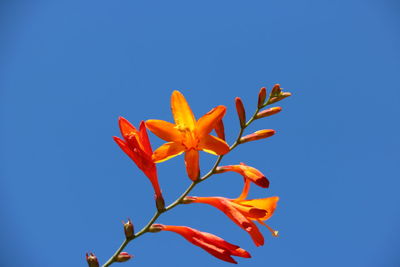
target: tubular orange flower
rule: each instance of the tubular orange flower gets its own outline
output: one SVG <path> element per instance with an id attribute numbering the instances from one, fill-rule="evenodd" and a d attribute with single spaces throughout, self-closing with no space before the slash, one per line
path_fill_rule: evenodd
<path id="1" fill-rule="evenodd" d="M 113 138 L 120 147 L 135 163 L 144 173 L 149 179 L 155 191 L 157 208 L 162 210 L 164 207 L 164 202 L 160 188 L 158 180 L 156 165 L 152 159 L 153 152 L 151 146 L 147 133 L 144 121 L 140 122 L 139 132 L 129 121 L 122 117 L 119 117 L 119 125 L 122 137 L 125 139 L 123 140 L 114 136 Z"/>
<path id="2" fill-rule="evenodd" d="M 199 161 L 199 151 L 201 150 L 216 155 L 222 155 L 229 152 L 229 147 L 224 140 L 209 134 L 216 126 L 225 114 L 226 110 L 225 106 L 220 105 L 213 109 L 198 120 L 196 120 L 191 109 L 183 95 L 178 91 L 174 91 L 171 97 L 171 105 L 172 113 L 176 124 L 174 124 L 161 120 L 150 120 L 146 121 L 146 127 L 156 135 L 162 139 L 168 142 L 156 149 L 153 154 L 153 159 L 156 163 L 164 161 L 185 152 L 185 160 L 186 168 L 189 178 L 194 181 L 198 179 L 200 174 Z"/>
<path id="3" fill-rule="evenodd" d="M 230 256 L 236 256 L 246 258 L 250 258 L 251 256 L 247 251 L 243 249 L 238 246 L 232 244 L 219 237 L 212 234 L 206 232 L 202 232 L 192 228 L 184 226 L 175 226 L 169 225 L 153 224 L 152 228 L 153 227 L 157 228 L 164 231 L 171 231 L 179 234 L 191 243 L 203 249 L 209 253 L 217 258 L 227 262 L 234 263 L 238 263 Z"/>
<path id="4" fill-rule="evenodd" d="M 273 197 L 258 199 L 246 200 L 246 199 L 250 185 L 250 180 L 245 178 L 245 184 L 241 195 L 236 199 L 230 199 L 222 197 L 186 197 L 184 201 L 185 204 L 194 203 L 202 203 L 211 205 L 225 213 L 229 218 L 250 235 L 256 246 L 260 246 L 264 244 L 264 238 L 253 221 L 257 221 L 268 228 L 275 237 L 279 233 L 264 223 L 264 221 L 269 219 L 273 214 L 276 208 L 279 197 Z"/>
<path id="5" fill-rule="evenodd" d="M 240 163 L 240 165 L 235 165 L 221 166 L 217 167 L 216 172 L 217 173 L 222 173 L 230 171 L 236 172 L 240 174 L 246 179 L 248 179 L 257 185 L 264 188 L 268 188 L 269 186 L 269 180 L 265 177 L 266 176 L 257 169 L 247 165 L 243 163 Z"/>

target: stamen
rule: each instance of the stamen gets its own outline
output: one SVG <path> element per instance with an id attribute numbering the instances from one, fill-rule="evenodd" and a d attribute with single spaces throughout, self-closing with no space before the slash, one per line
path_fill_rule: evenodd
<path id="1" fill-rule="evenodd" d="M 259 223 L 267 227 L 267 228 L 272 234 L 272 236 L 276 237 L 280 236 L 278 234 L 279 231 L 275 230 L 266 224 L 262 221 L 261 220 L 257 220 Z"/>

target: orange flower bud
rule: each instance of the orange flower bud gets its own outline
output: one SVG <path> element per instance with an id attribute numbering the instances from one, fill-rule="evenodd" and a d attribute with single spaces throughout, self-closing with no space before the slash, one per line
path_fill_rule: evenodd
<path id="1" fill-rule="evenodd" d="M 116 261 L 117 262 L 125 262 L 131 259 L 132 257 L 133 259 L 133 255 L 131 255 L 126 252 L 122 252 L 117 256 Z"/>
<path id="2" fill-rule="evenodd" d="M 258 107 L 259 109 L 262 108 L 263 104 L 264 105 L 266 97 L 266 88 L 264 87 L 263 86 L 260 90 L 258 97 Z"/>
<path id="3" fill-rule="evenodd" d="M 258 119 L 270 116 L 280 112 L 283 109 L 280 107 L 274 107 L 267 109 L 260 112 L 256 115 L 256 119 Z"/>
<path id="4" fill-rule="evenodd" d="M 134 236 L 134 227 L 130 219 L 128 217 L 128 221 L 126 222 L 127 223 L 123 222 L 124 226 L 124 230 L 126 238 L 129 239 L 133 238 Z"/>
<path id="5" fill-rule="evenodd" d="M 240 143 L 245 143 L 251 141 L 259 140 L 262 139 L 267 138 L 275 134 L 275 130 L 269 129 L 263 129 L 265 130 L 260 130 L 253 133 L 245 136 L 240 139 Z"/>
<path id="6" fill-rule="evenodd" d="M 86 253 L 86 259 L 89 267 L 99 267 L 99 263 L 97 257 L 96 258 L 95 254 L 91 253 Z"/>
<path id="7" fill-rule="evenodd" d="M 246 118 L 245 109 L 242 100 L 238 97 L 236 97 L 235 100 L 236 108 L 238 115 L 241 127 L 244 127 L 246 123 Z"/>

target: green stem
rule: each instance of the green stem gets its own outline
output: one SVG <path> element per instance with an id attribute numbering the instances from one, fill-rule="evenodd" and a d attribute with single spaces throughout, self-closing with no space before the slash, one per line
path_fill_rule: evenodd
<path id="1" fill-rule="evenodd" d="M 172 209 L 177 205 L 182 204 L 182 200 L 191 192 L 196 185 L 202 182 L 207 179 L 214 174 L 222 159 L 225 155 L 220 155 L 216 160 L 212 168 L 204 175 L 196 181 L 193 181 L 185 191 L 172 203 L 168 206 L 162 211 L 157 211 L 146 225 L 138 232 L 131 238 L 125 239 L 118 249 L 116 251 L 102 267 L 106 267 L 110 265 L 115 262 L 117 257 L 122 251 L 131 241 L 148 232 L 151 226 L 161 214 Z M 238 135 L 234 143 L 230 147 L 230 151 L 231 151 L 240 144 L 240 140 L 243 134 L 245 129 L 255 120 L 256 120 L 256 116 L 260 110 L 268 105 L 270 103 L 266 102 L 262 107 L 256 109 L 256 110 L 250 119 L 246 123 L 243 127 L 241 127 Z"/>

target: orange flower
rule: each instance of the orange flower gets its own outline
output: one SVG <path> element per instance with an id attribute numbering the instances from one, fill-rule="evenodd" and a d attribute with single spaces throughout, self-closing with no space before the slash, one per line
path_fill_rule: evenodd
<path id="1" fill-rule="evenodd" d="M 161 120 L 150 120 L 146 121 L 146 127 L 156 135 L 162 139 L 169 142 L 159 147 L 153 154 L 153 159 L 156 163 L 164 161 L 185 152 L 185 159 L 186 169 L 189 177 L 194 181 L 198 179 L 200 174 L 199 161 L 199 151 L 201 150 L 216 155 L 222 155 L 229 152 L 229 147 L 224 140 L 209 134 L 217 125 L 220 122 L 226 111 L 225 106 L 220 105 L 213 109 L 198 120 L 196 120 L 191 109 L 183 95 L 178 91 L 173 91 L 171 98 L 171 105 L 172 113 L 176 124 L 174 124 Z"/>
<path id="2" fill-rule="evenodd" d="M 212 255 L 224 261 L 232 263 L 238 263 L 230 256 L 236 256 L 246 258 L 250 258 L 251 256 L 247 251 L 243 249 L 238 246 L 232 244 L 219 237 L 212 234 L 206 232 L 202 232 L 192 228 L 184 226 L 173 226 L 169 225 L 153 224 L 151 228 L 158 228 L 158 230 L 171 231 L 179 234 L 191 243 L 203 249 Z"/>
<path id="3" fill-rule="evenodd" d="M 158 209 L 163 209 L 164 203 L 158 180 L 156 165 L 152 159 L 153 152 L 151 146 L 147 133 L 144 121 L 140 122 L 139 132 L 129 121 L 122 117 L 119 117 L 119 125 L 122 137 L 125 139 L 123 140 L 114 136 L 113 138 L 120 147 L 135 163 L 144 173 L 149 179 L 154 189 L 156 197 L 156 201 Z"/>
<path id="4" fill-rule="evenodd" d="M 268 188 L 269 186 L 269 181 L 260 171 L 255 168 L 248 166 L 244 163 L 240 163 L 240 165 L 235 165 L 221 166 L 217 167 L 216 172 L 217 173 L 222 173 L 230 171 L 236 172 L 240 174 L 246 179 L 248 179 L 257 185 L 264 188 Z"/>
<path id="5" fill-rule="evenodd" d="M 186 197 L 183 202 L 187 204 L 192 203 L 202 203 L 211 205 L 225 213 L 229 218 L 248 233 L 251 237 L 256 246 L 260 246 L 264 244 L 264 238 L 253 221 L 257 221 L 268 228 L 274 236 L 277 236 L 278 232 L 274 230 L 264 223 L 264 221 L 269 219 L 273 214 L 276 208 L 279 197 L 273 197 L 258 199 L 246 200 L 246 199 L 250 185 L 250 180 L 245 178 L 245 184 L 241 195 L 236 199 L 230 199 L 222 197 Z"/>

